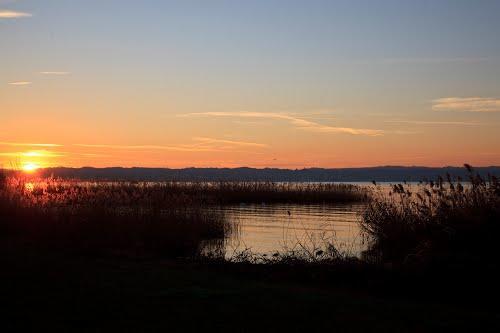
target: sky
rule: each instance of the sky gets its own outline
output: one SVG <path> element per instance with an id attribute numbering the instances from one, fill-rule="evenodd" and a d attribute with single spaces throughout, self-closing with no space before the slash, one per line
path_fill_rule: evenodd
<path id="1" fill-rule="evenodd" d="M 467 163 L 477 166 L 500 165 L 500 1 L 474 0 L 367 1 L 271 0 L 128 1 L 0 0 L 0 165 L 11 167 L 95 166 L 194 167 L 355 167 L 389 165 L 447 166 Z"/>

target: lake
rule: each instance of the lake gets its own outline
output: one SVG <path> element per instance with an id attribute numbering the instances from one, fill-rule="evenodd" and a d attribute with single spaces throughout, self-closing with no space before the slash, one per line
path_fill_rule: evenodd
<path id="1" fill-rule="evenodd" d="M 355 256 L 360 256 L 361 252 L 367 248 L 366 236 L 364 238 L 359 223 L 365 204 L 306 205 L 290 204 L 275 204 L 271 205 L 253 204 L 242 204 L 218 208 L 224 211 L 227 219 L 236 225 L 236 230 L 226 242 L 226 256 L 230 257 L 236 253 L 249 249 L 253 254 L 262 255 L 271 255 L 279 251 L 298 249 L 303 246 L 309 249 L 325 247 L 325 241 L 333 243 L 337 249 Z"/>

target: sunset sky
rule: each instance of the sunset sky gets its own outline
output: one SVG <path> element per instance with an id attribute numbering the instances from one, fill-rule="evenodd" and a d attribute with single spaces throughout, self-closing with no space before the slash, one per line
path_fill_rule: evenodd
<path id="1" fill-rule="evenodd" d="M 388 165 L 420 165 L 433 166 L 460 165 L 466 162 L 477 166 L 500 165 L 500 1 L 473 0 L 427 1 L 319 1 L 157 0 L 127 1 L 0 0 L 0 166 L 57 166 L 236 167 L 240 166 L 297 168 L 308 167 L 350 167 Z"/>

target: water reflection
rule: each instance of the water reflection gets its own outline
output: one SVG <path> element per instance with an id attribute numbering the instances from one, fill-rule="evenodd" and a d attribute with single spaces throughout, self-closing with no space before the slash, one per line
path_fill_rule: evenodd
<path id="1" fill-rule="evenodd" d="M 249 248 L 254 254 L 270 254 L 287 250 L 296 250 L 303 246 L 310 248 L 324 248 L 326 241 L 334 244 L 337 249 L 352 255 L 359 256 L 367 246 L 359 225 L 359 219 L 364 208 L 364 204 L 320 205 L 244 205 L 230 206 L 221 208 L 229 220 L 237 225 L 237 231 L 233 233 L 232 237 L 226 241 L 226 255 L 230 256 Z"/>

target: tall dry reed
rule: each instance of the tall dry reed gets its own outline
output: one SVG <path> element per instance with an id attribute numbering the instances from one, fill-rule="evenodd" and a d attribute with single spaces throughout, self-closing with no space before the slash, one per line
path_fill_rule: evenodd
<path id="1" fill-rule="evenodd" d="M 416 187 L 406 184 L 395 184 L 389 193 L 380 190 L 376 192 L 363 217 L 362 225 L 373 240 L 371 250 L 367 252 L 367 258 L 400 264 L 447 265 L 461 266 L 476 263 L 497 262 L 497 246 L 500 229 L 500 182 L 493 175 L 485 179 L 475 173 L 469 165 L 465 165 L 470 174 L 468 180 L 454 179 L 448 174 L 445 180 L 441 177 L 434 181 L 428 181 Z"/>

